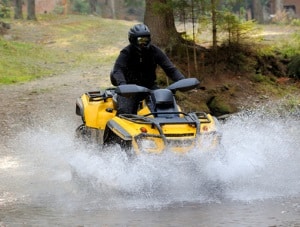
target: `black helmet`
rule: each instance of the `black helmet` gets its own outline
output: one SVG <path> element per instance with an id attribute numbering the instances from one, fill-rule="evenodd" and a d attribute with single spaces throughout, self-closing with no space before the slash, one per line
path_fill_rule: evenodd
<path id="1" fill-rule="evenodd" d="M 138 24 L 136 25 L 135 25 L 129 30 L 128 35 L 129 42 L 138 48 L 148 48 L 150 44 L 151 40 L 151 36 L 149 28 L 146 25 L 142 24 Z"/>

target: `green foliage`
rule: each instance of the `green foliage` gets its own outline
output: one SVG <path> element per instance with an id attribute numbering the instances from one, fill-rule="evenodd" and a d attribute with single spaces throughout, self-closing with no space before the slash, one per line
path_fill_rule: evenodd
<path id="1" fill-rule="evenodd" d="M 10 8 L 4 1 L 4 5 L 3 3 L 2 5 L 0 0 L 0 18 L 10 18 L 11 12 Z"/>
<path id="2" fill-rule="evenodd" d="M 53 11 L 55 14 L 63 14 L 64 10 L 64 6 L 60 5 L 56 5 Z"/>
<path id="3" fill-rule="evenodd" d="M 224 0 L 223 2 L 222 0 L 221 8 L 223 12 L 231 12 L 240 16 L 243 18 L 245 18 L 246 13 L 246 9 L 247 9 L 249 4 L 244 0 Z"/>
<path id="4" fill-rule="evenodd" d="M 241 52 L 234 50 L 233 50 L 229 59 L 228 60 L 228 66 L 236 73 L 247 72 L 252 71 L 255 64 L 254 59 L 250 57 L 249 56 L 246 50 L 240 49 L 242 50 Z"/>
<path id="5" fill-rule="evenodd" d="M 256 48 L 256 53 L 259 57 L 263 56 L 267 56 L 274 55 L 274 51 L 275 49 L 273 45 L 262 45 L 262 44 L 258 47 L 260 48 Z"/>
<path id="6" fill-rule="evenodd" d="M 221 34 L 218 35 L 222 37 L 222 33 L 225 34 L 225 40 L 223 41 L 230 43 L 241 43 L 247 41 L 251 41 L 251 42 L 255 41 L 254 37 L 259 33 L 259 31 L 256 26 L 256 22 L 255 22 L 251 20 L 247 21 L 241 20 L 234 14 L 230 12 L 228 12 L 221 14 L 219 12 L 219 17 L 218 26 L 220 30 Z"/>
<path id="7" fill-rule="evenodd" d="M 130 15 L 135 16 L 137 20 L 142 21 L 143 21 L 144 17 L 145 7 L 145 0 L 125 0 L 125 6 L 127 9 L 127 13 Z"/>
<path id="8" fill-rule="evenodd" d="M 143 0 L 125 0 L 125 5 L 128 7 L 144 7 L 145 3 L 145 1 Z"/>
<path id="9" fill-rule="evenodd" d="M 298 55 L 293 56 L 290 63 L 289 62 L 288 68 L 288 72 L 289 76 L 300 79 L 300 54 L 296 54 Z"/>
<path id="10" fill-rule="evenodd" d="M 294 26 L 300 26 L 300 19 L 293 19 L 290 24 Z"/>
<path id="11" fill-rule="evenodd" d="M 173 5 L 172 1 L 168 0 L 167 1 L 167 3 L 163 3 L 157 2 L 153 3 L 152 6 L 154 10 L 152 11 L 158 14 L 160 14 L 162 12 L 167 12 L 173 9 Z"/>
<path id="12" fill-rule="evenodd" d="M 89 5 L 88 1 L 84 0 L 71 0 L 72 5 L 72 9 L 75 13 L 76 12 L 83 14 L 88 14 L 89 10 Z"/>
<path id="13" fill-rule="evenodd" d="M 211 111 L 213 115 L 218 116 L 224 115 L 225 114 L 232 113 L 236 111 L 236 108 L 229 103 L 228 103 L 226 99 L 224 99 L 220 96 L 215 96 L 217 97 L 212 97 L 207 103 L 207 105 Z"/>
<path id="14" fill-rule="evenodd" d="M 260 74 L 256 74 L 252 76 L 251 79 L 252 81 L 256 83 L 260 83 L 264 81 L 266 81 L 266 77 Z"/>
<path id="15" fill-rule="evenodd" d="M 3 5 L 8 6 L 10 1 L 11 0 L 1 0 L 0 3 L 0 5 L 2 1 L 2 4 L 5 4 Z"/>
<path id="16" fill-rule="evenodd" d="M 217 33 L 216 40 L 212 40 L 216 37 L 211 37 L 212 41 L 217 41 L 219 43 L 241 43 L 245 41 L 253 42 L 259 31 L 254 21 L 246 21 L 246 10 L 249 6 L 250 2 L 243 0 L 215 0 L 214 5 L 212 5 L 213 2 L 209 0 L 196 0 L 192 1 L 182 0 L 175 0 L 173 5 L 173 9 L 175 6 L 175 12 L 180 15 L 180 19 L 184 18 L 184 20 L 191 21 L 198 21 L 198 30 L 197 32 L 199 36 L 205 30 L 210 29 L 213 25 L 217 25 Z M 216 13 L 216 19 L 212 23 L 213 8 Z M 188 34 L 187 37 L 191 37 Z"/>
<path id="17" fill-rule="evenodd" d="M 294 34 L 293 35 L 292 37 L 288 39 L 280 40 L 280 42 L 278 42 L 274 48 L 275 50 L 279 52 L 284 56 L 290 58 L 296 55 L 300 54 L 300 34 L 299 32 Z"/>
<path id="18" fill-rule="evenodd" d="M 297 97 L 293 95 L 288 95 L 286 98 L 287 102 L 284 103 L 284 110 L 287 110 L 291 113 L 299 113 L 300 104 L 299 99 L 300 101 L 299 97 Z"/>

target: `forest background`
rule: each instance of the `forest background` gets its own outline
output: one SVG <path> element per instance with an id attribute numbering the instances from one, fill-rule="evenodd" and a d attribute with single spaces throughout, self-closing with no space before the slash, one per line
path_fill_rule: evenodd
<path id="1" fill-rule="evenodd" d="M 82 15 L 80 22 L 83 26 L 91 26 L 88 18 L 92 15 L 97 18 L 112 18 L 111 26 L 116 26 L 116 22 L 121 19 L 134 22 L 144 22 L 149 26 L 153 36 L 153 42 L 165 50 L 174 62 L 187 77 L 197 77 L 202 83 L 200 90 L 187 94 L 189 98 L 182 94 L 179 98 L 183 106 L 190 109 L 199 108 L 216 115 L 220 115 L 236 112 L 245 101 L 250 105 L 283 97 L 292 94 L 296 97 L 299 89 L 300 66 L 300 37 L 299 32 L 300 22 L 298 17 L 285 10 L 283 1 L 274 1 L 276 11 L 274 15 L 267 11 L 271 1 L 261 0 L 240 1 L 236 0 L 207 0 L 183 0 L 173 1 L 165 0 L 139 1 L 135 0 L 119 1 L 74 0 L 70 1 L 57 1 L 52 11 L 45 10 L 41 13 L 42 8 L 36 6 L 42 2 L 35 0 L 21 1 L 2 0 L 0 13 L 2 39 L 0 37 L 0 80 L 1 84 L 17 83 L 39 77 L 53 74 L 54 68 L 45 67 L 36 60 L 34 67 L 27 65 L 31 54 L 25 53 L 33 48 L 40 52 L 45 51 L 40 43 L 35 43 L 36 39 L 24 41 L 21 32 L 18 37 L 14 36 L 13 29 L 21 24 L 25 26 L 23 34 L 25 34 L 26 26 L 37 26 L 52 22 L 52 26 L 57 26 L 58 21 L 64 22 L 67 17 Z M 289 98 L 289 107 L 293 108 L 298 105 L 298 98 Z M 169 83 L 160 71 L 160 84 Z M 43 54 L 44 61 L 52 62 L 48 54 Z M 19 51 L 26 56 L 27 60 L 21 59 Z M 81 58 L 85 59 L 83 52 Z M 83 17 L 87 19 L 85 24 Z M 75 24 L 68 24 L 75 27 Z M 110 43 L 106 45 L 114 45 Z"/>

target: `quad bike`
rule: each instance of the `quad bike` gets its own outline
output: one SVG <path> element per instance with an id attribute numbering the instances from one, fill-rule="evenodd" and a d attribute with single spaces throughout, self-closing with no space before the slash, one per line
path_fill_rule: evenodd
<path id="1" fill-rule="evenodd" d="M 104 92 L 98 91 L 87 92 L 77 99 L 76 104 L 76 114 L 82 117 L 83 124 L 76 129 L 76 134 L 81 137 L 94 140 L 101 145 L 119 144 L 125 151 L 132 154 L 149 153 L 161 153 L 165 151 L 181 153 L 189 152 L 194 149 L 202 149 L 208 137 L 210 136 L 209 149 L 214 148 L 219 145 L 220 135 L 217 129 L 217 119 L 209 114 L 202 112 L 191 112 L 187 113 L 183 112 L 176 102 L 175 97 L 176 91 L 184 92 L 195 88 L 199 85 L 199 81 L 194 78 L 189 78 L 178 81 L 163 89 L 150 90 L 147 88 L 131 84 L 106 89 Z M 140 104 L 137 114 L 117 114 L 117 95 L 129 97 L 136 94 L 147 96 Z"/>

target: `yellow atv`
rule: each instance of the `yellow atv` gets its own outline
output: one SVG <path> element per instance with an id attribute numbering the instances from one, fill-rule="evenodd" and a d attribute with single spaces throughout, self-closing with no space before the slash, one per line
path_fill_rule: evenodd
<path id="1" fill-rule="evenodd" d="M 161 153 L 165 151 L 180 153 L 184 153 L 196 149 L 210 149 L 218 146 L 220 138 L 220 134 L 217 130 L 217 119 L 209 114 L 202 112 L 192 112 L 186 113 L 181 111 L 180 107 L 176 104 L 175 95 L 176 91 L 184 92 L 195 88 L 199 85 L 199 81 L 194 78 L 188 78 L 176 82 L 164 89 L 150 90 L 147 88 L 131 84 L 106 89 L 104 92 L 98 91 L 87 92 L 77 99 L 76 104 L 76 114 L 81 116 L 83 123 L 76 130 L 78 136 L 88 139 L 93 138 L 98 144 L 105 145 L 118 144 L 127 152 L 131 154 L 148 153 Z M 129 97 L 137 94 L 146 95 L 146 98 L 141 102 L 137 114 L 122 114 L 116 115 L 117 111 L 117 95 Z M 206 142 L 209 138 L 209 143 Z"/>

